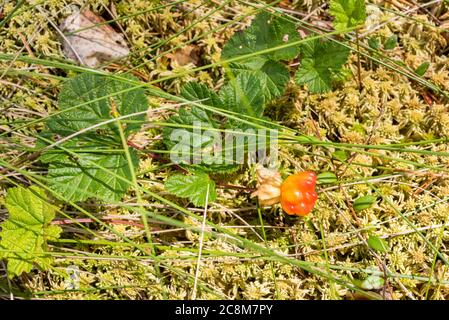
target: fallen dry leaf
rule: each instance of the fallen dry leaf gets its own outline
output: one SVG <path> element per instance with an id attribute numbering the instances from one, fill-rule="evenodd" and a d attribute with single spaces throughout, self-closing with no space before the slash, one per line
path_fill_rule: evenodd
<path id="1" fill-rule="evenodd" d="M 81 64 L 91 67 L 95 67 L 107 61 L 123 58 L 129 54 L 129 49 L 122 35 L 116 32 L 112 27 L 107 24 L 102 24 L 106 21 L 88 9 L 81 12 L 78 11 L 67 17 L 61 25 L 61 30 L 65 35 L 63 41 L 63 52 L 69 58 L 76 61 Z"/>

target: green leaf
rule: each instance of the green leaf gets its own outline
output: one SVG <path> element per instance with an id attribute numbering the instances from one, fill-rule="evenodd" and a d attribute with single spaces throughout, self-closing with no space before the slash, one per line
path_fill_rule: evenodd
<path id="1" fill-rule="evenodd" d="M 388 38 L 387 39 L 384 44 L 384 49 L 386 50 L 390 50 L 394 49 L 397 45 L 398 39 L 397 35 L 393 35 Z"/>
<path id="2" fill-rule="evenodd" d="M 198 107 L 187 108 L 183 107 L 174 115 L 168 119 L 168 123 L 175 125 L 173 126 L 166 126 L 163 131 L 164 143 L 170 151 L 170 155 L 171 159 L 179 164 L 185 163 L 200 168 L 204 171 L 210 171 L 214 173 L 215 169 L 219 172 L 223 171 L 227 172 L 236 170 L 238 166 L 211 162 L 218 161 L 223 162 L 224 158 L 220 154 L 221 159 L 215 158 L 213 151 L 216 144 L 222 142 L 222 136 L 215 129 L 219 129 L 224 126 L 224 121 L 213 113 Z M 221 98 L 210 90 L 207 86 L 196 83 L 189 83 L 181 89 L 182 94 L 186 99 L 194 101 L 200 99 L 208 99 L 202 103 L 219 108 L 225 108 Z M 205 157 L 213 157 L 209 160 L 205 161 Z"/>
<path id="3" fill-rule="evenodd" d="M 301 65 L 295 76 L 296 83 L 300 85 L 306 84 L 311 92 L 316 93 L 322 93 L 330 91 L 332 88 L 332 75 L 338 72 L 347 61 L 349 54 L 349 49 L 333 41 L 322 41 L 318 39 L 307 41 L 302 47 L 302 56 Z"/>
<path id="4" fill-rule="evenodd" d="M 307 58 L 302 60 L 301 65 L 296 74 L 296 80 L 297 84 L 306 84 L 309 90 L 313 93 L 324 93 L 329 91 L 332 89 L 331 84 L 331 79 L 330 70 L 316 66 L 314 60 Z"/>
<path id="5" fill-rule="evenodd" d="M 170 150 L 173 146 L 182 144 L 187 148 L 197 147 L 204 148 L 210 147 L 214 143 L 213 139 L 202 136 L 205 130 L 216 129 L 220 127 L 219 119 L 212 113 L 199 107 L 194 106 L 190 108 L 183 107 L 179 109 L 178 114 L 171 116 L 167 122 L 178 126 L 166 127 L 163 129 L 164 142 Z M 220 97 L 209 89 L 206 85 L 192 82 L 185 85 L 181 90 L 182 96 L 188 100 L 194 101 L 202 99 L 208 99 L 200 103 L 219 108 L 223 108 L 223 103 Z M 182 136 L 173 131 L 176 130 L 182 132 Z M 182 138 L 179 142 L 176 138 Z"/>
<path id="6" fill-rule="evenodd" d="M 332 153 L 332 158 L 333 158 L 342 162 L 345 162 L 348 158 L 346 151 L 342 150 L 338 150 Z"/>
<path id="7" fill-rule="evenodd" d="M 220 124 L 204 110 L 198 107 L 189 108 L 180 108 L 177 115 L 171 116 L 167 122 L 178 126 L 170 127 L 165 127 L 163 131 L 164 138 L 164 142 L 169 149 L 173 148 L 176 145 L 184 144 L 187 147 L 198 147 L 205 148 L 211 146 L 213 142 L 213 139 L 209 139 L 203 135 L 204 131 L 210 129 L 219 128 Z M 174 131 L 177 130 L 180 134 Z M 180 140 L 176 139 L 180 138 Z"/>
<path id="8" fill-rule="evenodd" d="M 361 284 L 361 288 L 367 290 L 378 290 L 382 288 L 384 284 L 384 280 L 382 277 L 378 276 L 371 275 L 365 279 Z"/>
<path id="9" fill-rule="evenodd" d="M 318 183 L 323 184 L 328 184 L 337 182 L 337 178 L 335 174 L 332 172 L 323 172 L 317 175 L 317 179 Z"/>
<path id="10" fill-rule="evenodd" d="M 12 188 L 8 189 L 5 204 L 9 214 L 9 218 L 1 224 L 0 241 L 0 258 L 7 258 L 7 275 L 11 278 L 32 270 L 34 263 L 44 269 L 48 269 L 53 257 L 45 253 L 47 240 L 54 240 L 58 238 L 61 231 L 60 227 L 49 224 L 55 218 L 55 207 L 48 203 L 44 190 L 33 186 L 27 189 L 20 187 Z"/>
<path id="11" fill-rule="evenodd" d="M 234 171 L 237 166 L 230 164 L 225 164 L 223 159 L 224 155 L 218 152 L 215 154 L 215 146 L 222 144 L 222 136 L 219 131 L 211 129 L 219 129 L 220 123 L 203 110 L 194 106 L 189 110 L 185 108 L 181 108 L 177 115 L 172 116 L 167 122 L 177 125 L 177 127 L 165 127 L 163 131 L 164 143 L 170 151 L 170 159 L 178 164 L 189 164 L 190 167 L 194 166 L 199 167 L 204 171 L 229 171 Z M 183 129 L 182 126 L 188 126 Z"/>
<path id="12" fill-rule="evenodd" d="M 348 68 L 346 68 L 342 67 L 341 69 L 333 70 L 331 81 L 333 85 L 341 85 L 345 83 L 350 80 L 353 76 L 353 75 L 352 71 Z"/>
<path id="13" fill-rule="evenodd" d="M 48 171 L 49 186 L 55 191 L 59 193 L 69 200 L 74 201 L 83 201 L 90 198 L 98 198 L 104 201 L 119 201 L 129 188 L 130 184 L 89 163 L 92 162 L 116 174 L 121 177 L 131 181 L 131 173 L 124 153 L 79 153 L 79 159 L 67 156 L 56 161 L 51 162 Z M 138 163 L 138 159 L 135 151 L 131 149 L 132 166 L 137 167 Z"/>
<path id="14" fill-rule="evenodd" d="M 194 82 L 190 82 L 182 87 L 181 91 L 181 95 L 186 99 L 190 101 L 205 100 L 198 103 L 218 108 L 221 108 L 223 105 L 223 103 L 218 95 L 212 91 L 209 87 L 201 83 Z"/>
<path id="15" fill-rule="evenodd" d="M 370 235 L 367 241 L 370 248 L 377 251 L 386 253 L 389 249 L 388 243 L 383 239 L 374 235 Z"/>
<path id="16" fill-rule="evenodd" d="M 355 200 L 353 206 L 355 211 L 358 212 L 371 207 L 374 203 L 376 201 L 376 197 L 368 195 L 359 198 Z"/>
<path id="17" fill-rule="evenodd" d="M 330 0 L 330 14 L 334 16 L 335 18 L 333 22 L 334 29 L 338 31 L 343 31 L 349 28 L 359 26 L 364 24 L 366 19 L 366 8 L 364 0 Z"/>
<path id="18" fill-rule="evenodd" d="M 379 50 L 380 48 L 380 39 L 377 37 L 372 37 L 368 39 L 368 43 L 369 47 L 375 50 Z"/>
<path id="19" fill-rule="evenodd" d="M 72 152 L 77 153 L 81 150 L 92 152 L 101 152 L 101 149 L 110 149 L 109 145 L 107 145 L 101 141 L 89 141 L 89 139 L 80 139 L 74 138 L 60 144 L 60 146 L 71 151 Z M 55 147 L 45 152 L 39 157 L 39 161 L 44 163 L 48 163 L 55 162 L 63 160 L 67 158 L 67 153 L 59 148 Z M 53 134 L 49 131 L 38 134 L 44 139 L 38 139 L 35 147 L 38 151 L 39 150 L 47 146 L 51 143 L 54 143 Z M 47 140 L 51 142 L 47 142 Z"/>
<path id="20" fill-rule="evenodd" d="M 252 117 L 256 119 L 244 118 L 248 121 L 253 121 L 262 117 L 264 111 L 265 103 L 264 94 L 262 90 L 262 84 L 260 80 L 256 75 L 249 73 L 242 73 L 232 80 L 220 90 L 220 96 L 224 104 L 225 109 Z M 246 128 L 250 126 L 239 121 L 230 119 L 228 127 L 235 128 Z"/>
<path id="21" fill-rule="evenodd" d="M 255 17 L 250 26 L 246 30 L 235 33 L 227 43 L 224 48 L 222 54 L 222 58 L 226 59 L 257 52 L 294 42 L 300 40 L 295 24 L 289 21 L 285 18 L 278 17 L 267 12 L 262 12 Z M 299 52 L 299 47 L 292 46 L 292 47 L 285 48 L 262 54 L 260 56 L 268 60 L 290 60 L 296 57 Z M 250 63 L 253 57 L 245 61 L 241 63 Z"/>
<path id="22" fill-rule="evenodd" d="M 59 98 L 59 104 L 61 111 L 68 110 L 47 120 L 47 127 L 51 132 L 66 136 L 83 129 L 105 121 L 112 118 L 111 111 L 111 98 L 107 96 L 113 94 L 113 99 L 116 109 L 121 116 L 143 111 L 148 110 L 148 104 L 143 88 L 134 88 L 135 85 L 102 75 L 84 73 L 69 80 L 63 85 Z M 111 135 L 119 136 L 117 125 L 113 122 L 101 127 L 95 131 L 90 131 L 86 135 L 92 139 L 99 138 L 99 136 Z M 125 133 L 126 135 L 139 130 L 145 118 L 144 114 L 123 119 L 124 123 L 131 120 L 136 122 L 126 124 Z M 125 76 L 131 80 L 138 80 L 131 76 Z"/>
<path id="23" fill-rule="evenodd" d="M 286 85 L 290 78 L 289 72 L 287 68 L 281 63 L 269 60 L 262 66 L 261 71 L 264 76 L 262 80 L 262 85 L 264 89 L 266 101 L 272 100 L 284 94 L 285 89 Z"/>
<path id="24" fill-rule="evenodd" d="M 208 197 L 208 203 L 213 202 L 216 198 L 216 192 L 214 180 L 213 182 L 206 173 L 198 171 L 191 175 L 185 175 L 177 174 L 169 177 L 165 183 L 165 187 L 167 191 L 179 197 L 188 198 L 195 206 L 200 207 L 204 207 L 206 204 L 206 197 Z"/>
<path id="25" fill-rule="evenodd" d="M 130 180 L 130 170 L 124 153 L 105 153 L 101 149 L 123 149 L 117 121 L 113 121 L 94 130 L 89 130 L 80 134 L 82 130 L 109 120 L 113 120 L 116 115 L 124 116 L 136 113 L 143 113 L 119 121 L 124 128 L 125 138 L 131 133 L 139 130 L 145 118 L 144 112 L 148 109 L 147 99 L 143 90 L 125 81 L 120 81 L 108 76 L 84 73 L 68 80 L 64 85 L 59 96 L 59 103 L 62 112 L 46 121 L 47 131 L 42 132 L 40 136 L 46 139 L 37 143 L 36 147 L 43 147 L 54 141 L 76 133 L 77 135 L 59 145 L 78 155 L 74 157 L 58 148 L 46 151 L 40 158 L 42 162 L 49 163 L 48 178 L 48 183 L 50 187 L 72 201 L 81 201 L 94 197 L 107 201 L 118 201 L 128 189 L 128 184 L 88 162 L 91 161 L 111 171 L 120 176 Z M 138 162 L 136 154 L 131 150 L 133 160 L 131 165 L 137 166 Z M 132 81 L 137 79 L 129 76 L 124 76 Z"/>
<path id="26" fill-rule="evenodd" d="M 228 42 L 223 50 L 222 57 L 226 59 L 234 57 L 253 53 L 283 45 L 300 40 L 295 24 L 283 18 L 272 15 L 266 12 L 261 12 L 253 21 L 250 27 L 244 31 L 236 33 Z M 231 63 L 229 67 L 234 76 L 238 76 L 241 72 L 252 73 L 259 78 L 265 97 L 265 101 L 269 101 L 283 94 L 287 83 L 289 79 L 289 70 L 278 60 L 290 60 L 297 56 L 300 50 L 298 46 L 291 47 L 277 50 L 273 52 L 263 54 L 240 61 L 237 63 Z"/>
<path id="27" fill-rule="evenodd" d="M 287 68 L 282 63 L 271 60 L 267 60 L 261 65 L 250 66 L 249 64 L 231 64 L 230 68 L 235 75 L 242 73 L 252 74 L 257 77 L 258 77 L 261 83 L 262 89 L 265 96 L 265 101 L 269 101 L 274 99 L 280 96 L 284 93 L 286 85 L 290 78 L 289 72 Z"/>
<path id="28" fill-rule="evenodd" d="M 364 281 L 355 279 L 353 282 L 359 287 L 365 290 L 377 290 L 381 289 L 384 285 L 384 279 L 381 275 L 377 274 L 370 274 L 373 272 L 380 272 L 380 270 L 376 267 L 368 267 L 365 272 L 369 272 L 369 275 L 363 280 Z"/>
<path id="29" fill-rule="evenodd" d="M 229 63 L 229 70 L 234 73 L 234 77 L 237 76 L 240 71 L 255 70 L 260 70 L 267 61 L 275 61 L 273 60 L 267 60 L 267 58 L 262 56 L 256 56 L 252 58 L 247 60 Z"/>
<path id="30" fill-rule="evenodd" d="M 418 67 L 415 71 L 416 74 L 420 76 L 423 76 L 426 72 L 430 66 L 430 64 L 429 62 L 425 62 L 423 63 L 419 66 Z"/>
<path id="31" fill-rule="evenodd" d="M 129 188 L 129 185 L 102 169 L 95 167 L 90 161 L 109 170 L 122 177 L 130 180 L 131 173 L 126 158 L 125 153 L 119 149 L 117 152 L 111 151 L 111 147 L 97 142 L 87 142 L 75 139 L 65 142 L 61 146 L 77 155 L 72 157 L 62 150 L 56 148 L 44 153 L 39 159 L 42 163 L 49 163 L 48 173 L 47 178 L 49 187 L 62 195 L 71 201 L 83 201 L 89 198 L 96 198 L 106 201 L 112 200 L 117 202 Z M 138 159 L 134 150 L 130 149 L 133 167 L 137 167 L 138 163 Z M 48 145 L 42 142 L 36 145 L 36 147 Z M 110 150 L 101 151 L 106 148 Z M 48 134 L 44 135 L 48 138 Z"/>

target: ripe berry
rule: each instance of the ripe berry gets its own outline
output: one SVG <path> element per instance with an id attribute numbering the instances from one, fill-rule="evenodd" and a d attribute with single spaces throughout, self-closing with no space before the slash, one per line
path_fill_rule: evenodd
<path id="1" fill-rule="evenodd" d="M 281 186 L 281 204 L 283 209 L 287 214 L 294 215 L 305 216 L 311 212 L 318 197 L 315 189 L 317 178 L 316 174 L 310 171 L 306 171 L 291 175 L 285 180 L 283 182 Z"/>

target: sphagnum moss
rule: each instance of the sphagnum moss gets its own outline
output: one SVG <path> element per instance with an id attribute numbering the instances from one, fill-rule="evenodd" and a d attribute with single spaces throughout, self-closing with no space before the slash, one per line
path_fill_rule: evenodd
<path id="1" fill-rule="evenodd" d="M 217 204 L 211 204 L 208 219 L 233 229 L 237 233 L 285 254 L 294 254 L 298 259 L 316 263 L 326 264 L 322 239 L 318 236 L 321 225 L 324 231 L 329 264 L 336 265 L 341 262 L 348 268 L 366 269 L 376 263 L 365 245 L 345 246 L 359 243 L 358 235 L 366 236 L 368 231 L 388 238 L 391 249 L 384 257 L 390 271 L 407 275 L 433 276 L 448 282 L 447 268 L 438 261 L 432 270 L 432 264 L 435 254 L 410 228 L 391 206 L 379 197 L 376 205 L 357 214 L 359 222 L 354 221 L 350 201 L 373 190 L 366 184 L 353 184 L 320 195 L 315 211 L 305 220 L 287 220 L 277 207 L 262 214 L 267 239 L 264 243 L 227 210 L 249 207 L 254 209 L 236 212 L 241 218 L 252 223 L 257 232 L 261 231 L 254 201 L 241 190 L 220 189 Z M 362 69 L 363 89 L 359 94 L 356 81 L 351 78 L 329 94 L 317 95 L 290 83 L 281 104 L 275 103 L 265 112 L 268 116 L 305 134 L 351 144 L 387 144 L 442 138 L 449 136 L 449 113 L 445 101 L 432 95 L 430 103 L 425 99 L 426 89 L 395 71 L 373 62 Z M 159 275 L 151 262 L 131 258 L 139 255 L 128 246 L 56 245 L 74 250 L 74 257 L 57 258 L 54 270 L 35 273 L 13 281 L 32 292 L 43 292 L 37 296 L 62 299 L 128 299 L 189 298 L 192 282 L 186 275 L 194 276 L 198 246 L 198 234 L 194 232 L 164 233 L 158 231 L 169 227 L 153 225 L 160 256 L 168 266 Z M 285 173 L 301 169 L 339 172 L 339 179 L 364 179 L 383 175 L 408 174 L 377 184 L 379 190 L 419 228 L 447 224 L 447 203 L 434 204 L 449 195 L 448 174 L 429 171 L 428 177 L 416 174 L 417 168 L 410 164 L 385 158 L 385 156 L 448 169 L 449 157 L 398 151 L 368 150 L 370 154 L 354 153 L 350 170 L 344 170 L 345 165 L 331 160 L 331 149 L 320 146 L 298 146 L 298 150 L 283 145 L 280 162 Z M 145 50 L 164 38 L 168 39 L 210 12 L 211 7 L 200 6 L 189 14 L 185 13 L 201 3 L 192 1 L 173 7 L 142 13 L 149 8 L 146 1 L 128 0 L 116 4 L 117 15 L 130 17 L 119 21 L 135 54 L 123 63 L 127 66 L 140 66 L 137 70 L 145 75 L 147 81 L 184 72 L 198 66 L 191 63 L 183 66 L 164 57 L 164 53 L 196 37 L 201 38 L 192 43 L 200 49 L 202 65 L 219 61 L 221 49 L 228 38 L 251 20 L 209 34 L 237 12 L 250 13 L 252 8 L 235 1 L 155 50 Z M 197 298 L 214 299 L 218 296 L 239 299 L 318 299 L 345 297 L 348 292 L 346 288 L 287 264 L 252 258 L 254 254 L 221 238 L 207 237 L 204 243 L 200 279 L 211 291 L 200 289 Z M 371 20 L 373 24 L 390 21 L 368 36 L 378 36 L 383 41 L 394 34 L 399 34 L 398 47 L 383 53 L 393 59 L 401 60 L 413 69 L 425 61 L 432 62 L 424 78 L 447 90 L 449 86 L 448 58 L 443 54 L 448 40 L 426 15 L 412 15 L 423 23 L 378 10 Z M 63 72 L 18 61 L 1 61 L 0 66 L 3 83 L 0 87 L 1 102 L 4 110 L 0 113 L 0 133 L 13 129 L 17 124 L 13 121 L 33 120 L 57 111 L 58 80 L 43 81 L 32 75 L 20 78 L 11 71 L 38 71 L 45 75 L 67 76 Z M 47 20 L 57 23 L 70 13 L 61 1 L 47 1 L 41 4 L 42 12 L 33 7 L 14 17 L 0 32 L 0 45 L 4 53 L 17 54 L 24 46 L 20 34 L 27 36 L 31 52 L 21 51 L 42 58 L 62 58 L 58 34 Z M 221 86 L 222 68 L 215 68 L 188 74 L 160 84 L 164 90 L 177 94 L 183 83 L 196 80 L 215 86 Z M 399 281 L 418 298 L 426 297 L 425 282 L 399 278 L 391 282 L 393 299 L 410 298 L 394 281 Z M 33 135 L 42 129 L 41 123 L 36 123 L 5 139 L 7 146 L 14 146 L 17 142 L 31 147 L 34 141 Z M 68 292 L 64 272 L 70 264 L 80 268 L 80 290 Z M 142 184 L 151 188 L 160 187 L 167 173 L 151 171 L 142 177 Z M 449 241 L 439 227 L 422 233 L 438 247 Z M 323 9 L 318 8 L 322 1 L 293 1 L 296 10 L 320 13 Z M 135 240 L 145 244 L 144 232 L 137 227 L 117 225 L 115 230 L 125 234 L 134 234 Z M 154 206 L 156 213 L 177 217 L 177 213 L 157 201 L 146 199 L 145 205 Z M 449 291 L 447 285 L 431 286 L 430 299 L 448 299 Z M 447 143 L 429 144 L 414 149 L 449 153 Z M 151 170 L 159 165 L 156 160 L 141 156 L 141 171 Z M 105 12 L 104 1 L 84 1 L 84 5 L 95 12 Z M 83 237 L 83 229 L 65 227 L 64 238 Z M 112 206 L 104 206 L 103 212 L 125 217 L 129 211 Z M 246 186 L 252 178 L 240 171 L 231 183 Z M 15 161 L 20 152 L 3 153 L 4 160 Z M 113 257 L 109 259 L 89 259 L 87 252 Z M 363 276 L 343 269 L 334 273 L 341 276 Z M 107 231 L 103 230 L 101 240 L 118 240 Z M 5 15 L 13 9 L 12 2 L 4 6 Z M 383 0 L 374 3 L 398 10 Z M 355 54 L 347 68 L 355 70 Z M 155 114 L 151 120 L 162 122 L 165 118 Z M 7 188 L 1 180 L 1 198 Z M 126 197 L 126 202 L 136 201 L 133 194 Z M 151 127 L 148 136 L 158 138 Z M 247 258 L 232 256 L 236 254 L 248 254 Z M 35 164 L 35 171 L 44 170 Z M 428 192 L 419 192 L 418 186 Z"/>

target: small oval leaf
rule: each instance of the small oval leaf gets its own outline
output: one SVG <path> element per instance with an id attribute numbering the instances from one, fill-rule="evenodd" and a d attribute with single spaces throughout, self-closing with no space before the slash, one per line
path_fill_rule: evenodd
<path id="1" fill-rule="evenodd" d="M 364 280 L 363 280 L 361 284 L 361 288 L 367 290 L 377 290 L 381 289 L 384 285 L 384 279 L 381 277 L 373 275 L 371 275 Z"/>
<path id="2" fill-rule="evenodd" d="M 378 50 L 380 47 L 380 42 L 379 38 L 375 37 L 372 37 L 368 39 L 368 43 L 369 47 L 375 50 Z"/>
<path id="3" fill-rule="evenodd" d="M 375 201 L 376 201 L 376 197 L 368 195 L 359 198 L 354 201 L 354 205 L 353 206 L 355 211 L 358 212 L 362 210 L 366 209 L 372 206 Z"/>
<path id="4" fill-rule="evenodd" d="M 331 172 L 322 172 L 317 176 L 317 180 L 319 184 L 326 184 L 335 183 L 337 180 L 337 178 L 335 174 Z"/>
<path id="5" fill-rule="evenodd" d="M 182 198 L 188 198 L 196 207 L 204 207 L 209 202 L 213 202 L 216 198 L 216 193 L 215 182 L 209 178 L 209 177 L 205 172 L 197 171 L 190 175 L 176 174 L 169 177 L 165 183 L 165 187 L 168 192 Z"/>
<path id="6" fill-rule="evenodd" d="M 430 63 L 429 62 L 425 62 L 421 64 L 415 71 L 416 74 L 420 76 L 423 76 L 425 74 L 428 69 L 430 65 Z"/>
<path id="7" fill-rule="evenodd" d="M 386 50 L 390 50 L 394 49 L 397 45 L 398 39 L 397 35 L 393 35 L 388 38 L 387 39 L 384 44 L 384 49 Z"/>
<path id="8" fill-rule="evenodd" d="M 389 249 L 388 243 L 383 239 L 374 235 L 370 235 L 367 241 L 370 248 L 377 251 L 386 253 Z"/>

